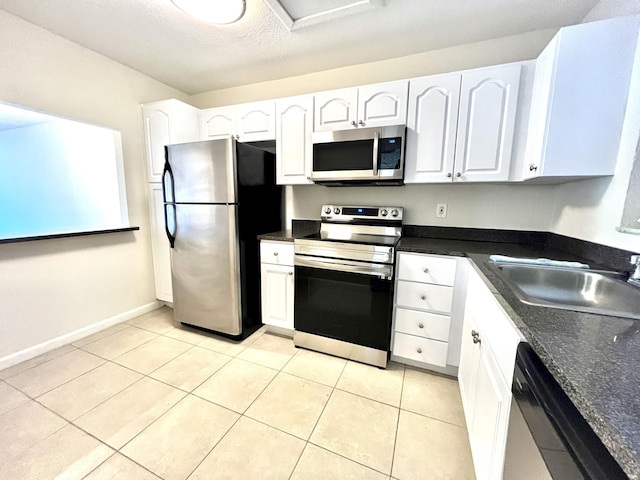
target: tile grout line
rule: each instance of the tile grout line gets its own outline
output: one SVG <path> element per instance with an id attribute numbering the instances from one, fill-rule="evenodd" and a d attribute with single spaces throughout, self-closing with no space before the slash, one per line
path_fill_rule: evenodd
<path id="1" fill-rule="evenodd" d="M 289 480 L 290 480 L 294 473 L 299 463 L 302 456 L 310 443 L 310 440 L 314 433 L 320 420 L 336 388 L 335 388 L 347 365 L 348 361 L 344 363 L 344 364 L 340 373 L 337 378 L 335 383 L 331 390 L 330 394 L 321 411 L 311 431 L 303 449 L 294 466 L 289 476 Z M 318 381 L 314 383 L 319 383 Z M 294 355 L 292 358 L 296 356 Z"/>
<path id="2" fill-rule="evenodd" d="M 389 476 L 391 478 L 393 474 L 393 469 L 395 461 L 395 457 L 397 446 L 400 418 L 402 411 L 402 400 L 404 392 L 406 377 L 406 366 L 403 370 L 402 386 L 401 387 L 400 400 L 398 408 L 398 417 L 396 423 L 396 427 L 394 439 L 391 467 L 390 469 Z"/>

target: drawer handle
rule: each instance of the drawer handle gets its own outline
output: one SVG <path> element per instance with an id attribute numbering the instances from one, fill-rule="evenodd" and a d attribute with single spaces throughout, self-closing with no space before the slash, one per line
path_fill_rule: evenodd
<path id="1" fill-rule="evenodd" d="M 422 354 L 422 350 L 419 346 L 417 349 L 417 353 Z"/>
<path id="2" fill-rule="evenodd" d="M 424 324 L 423 323 L 419 323 L 418 326 L 421 330 L 422 329 L 424 328 Z"/>
<path id="3" fill-rule="evenodd" d="M 426 298 L 427 298 L 425 294 L 421 294 L 420 297 L 421 300 L 426 300 Z"/>
<path id="4" fill-rule="evenodd" d="M 429 268 L 424 268 L 423 272 L 426 274 L 429 273 Z"/>

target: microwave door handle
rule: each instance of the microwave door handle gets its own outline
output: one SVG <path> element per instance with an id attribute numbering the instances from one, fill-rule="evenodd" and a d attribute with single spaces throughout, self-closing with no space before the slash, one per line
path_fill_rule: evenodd
<path id="1" fill-rule="evenodd" d="M 378 162 L 379 144 L 380 132 L 376 131 L 374 135 L 373 146 L 373 176 L 376 177 L 378 176 Z"/>

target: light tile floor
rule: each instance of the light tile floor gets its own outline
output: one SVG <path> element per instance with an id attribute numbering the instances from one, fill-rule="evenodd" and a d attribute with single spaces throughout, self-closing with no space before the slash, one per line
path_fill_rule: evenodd
<path id="1" fill-rule="evenodd" d="M 171 309 L 164 307 L 0 372 L 0 478 L 5 479 L 197 479 L 399 479 L 473 479 L 474 475 L 457 382 L 449 378 L 395 363 L 381 369 L 294 347 L 292 340 L 260 330 L 240 343 L 175 324 Z"/>

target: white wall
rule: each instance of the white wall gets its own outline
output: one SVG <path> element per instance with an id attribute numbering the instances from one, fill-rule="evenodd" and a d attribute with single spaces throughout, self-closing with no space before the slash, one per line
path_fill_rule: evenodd
<path id="1" fill-rule="evenodd" d="M 175 97 L 188 100 L 185 95 L 130 69 L 6 13 L 0 10 L 0 100 L 119 130 L 122 136 L 130 224 L 140 226 L 140 231 L 134 232 L 9 244 L 0 244 L 0 368 L 47 349 L 83 329 L 95 328 L 97 322 L 118 320 L 128 313 L 156 306 L 153 279 L 147 209 L 147 196 L 140 103 Z"/>
<path id="2" fill-rule="evenodd" d="M 536 58 L 558 29 L 548 29 L 518 35 L 458 46 L 381 61 L 345 67 L 272 81 L 203 93 L 192 97 L 192 103 L 199 108 L 204 108 L 291 96 L 327 90 L 410 78 L 485 66 L 532 59 Z"/>

